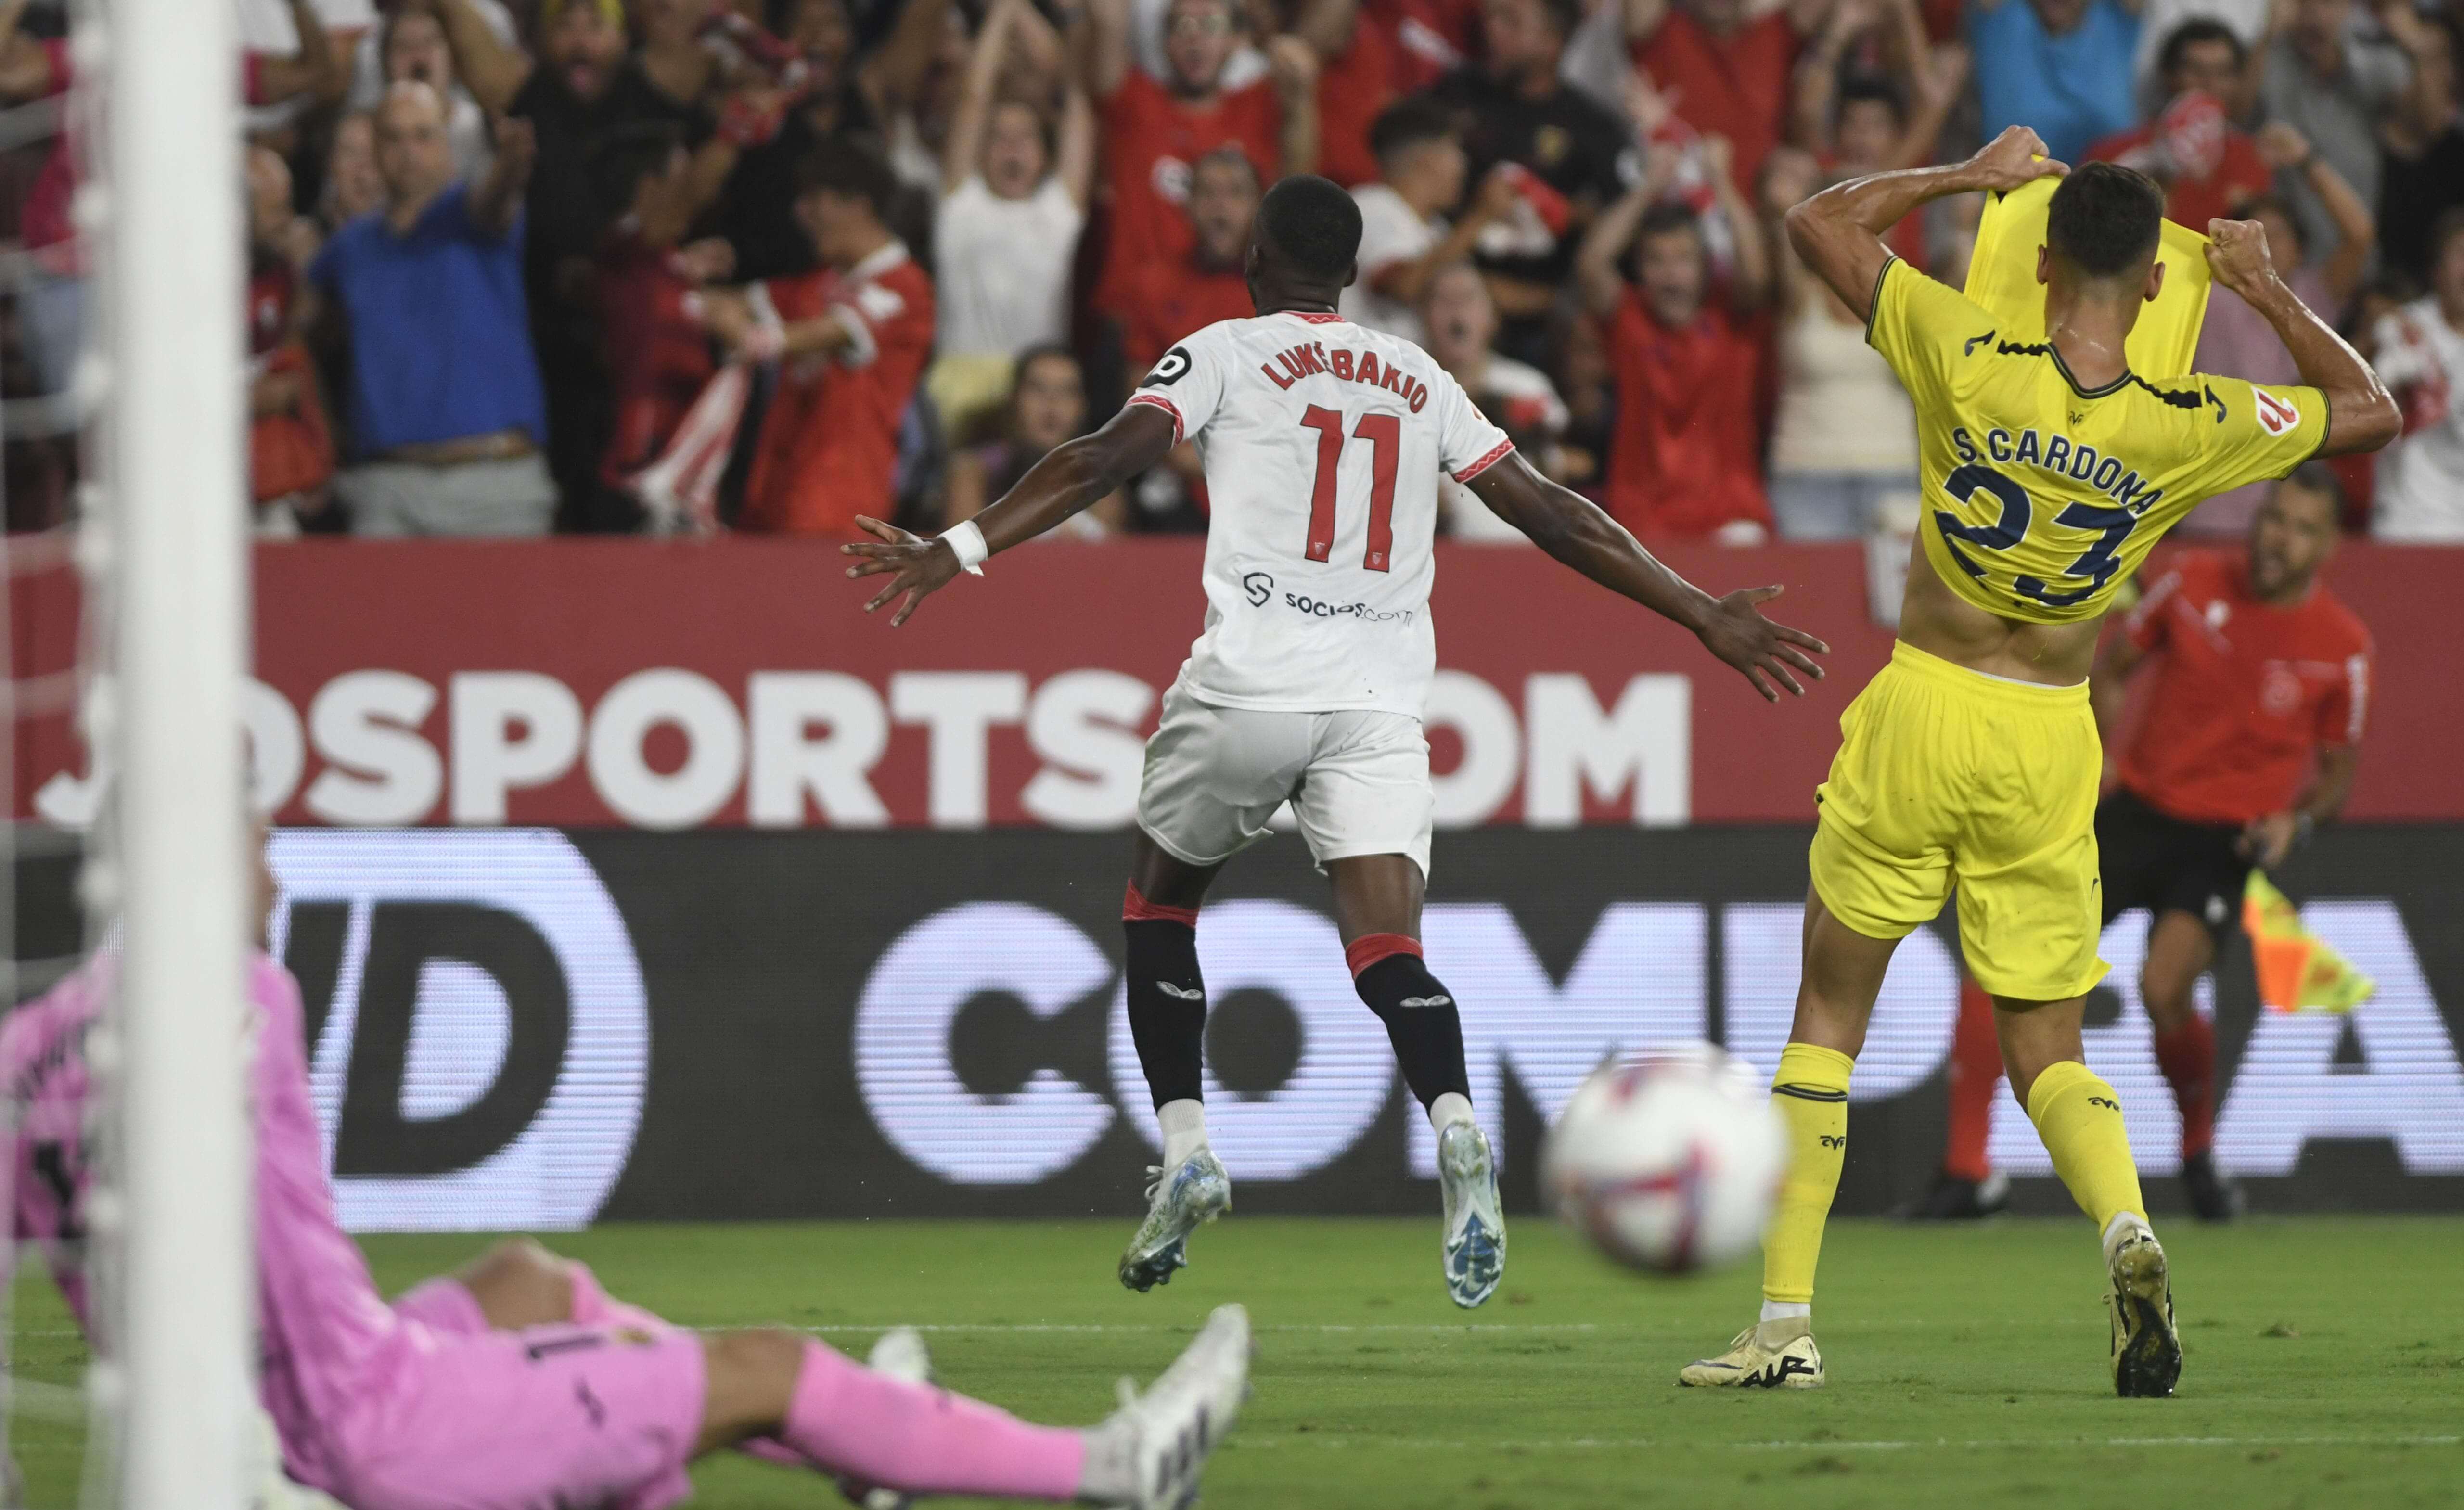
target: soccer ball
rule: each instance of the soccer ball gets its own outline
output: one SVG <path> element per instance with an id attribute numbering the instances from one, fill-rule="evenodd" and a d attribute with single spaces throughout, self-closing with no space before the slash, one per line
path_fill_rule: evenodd
<path id="1" fill-rule="evenodd" d="M 1729 1263 L 1758 1244 L 1789 1161 L 1786 1134 L 1760 1076 L 1742 1061 L 1705 1043 L 1632 1056 L 1603 1064 L 1576 1092 L 1549 1134 L 1542 1159 L 1543 1185 L 1561 1217 L 1618 1262 L 1653 1273 L 1674 1275 Z"/>

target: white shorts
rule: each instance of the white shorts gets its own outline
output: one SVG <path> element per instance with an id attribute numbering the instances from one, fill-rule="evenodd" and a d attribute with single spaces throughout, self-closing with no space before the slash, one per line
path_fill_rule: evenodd
<path id="1" fill-rule="evenodd" d="M 1266 835 L 1269 821 L 1288 799 L 1316 864 L 1372 854 L 1405 853 L 1428 875 L 1434 808 L 1426 738 L 1419 719 L 1376 710 L 1314 712 L 1252 711 L 1205 704 L 1177 685 L 1166 693 L 1159 727 L 1147 745 L 1137 821 L 1166 853 L 1192 865 L 1213 866 Z"/>

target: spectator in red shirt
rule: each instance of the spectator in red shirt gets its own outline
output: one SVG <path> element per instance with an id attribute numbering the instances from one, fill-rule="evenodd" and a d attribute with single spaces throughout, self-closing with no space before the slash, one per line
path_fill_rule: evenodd
<path id="1" fill-rule="evenodd" d="M 1625 527 L 1645 537 L 1711 538 L 1747 545 L 1768 538 L 1771 514 L 1762 480 L 1757 417 L 1764 333 L 1759 316 L 1771 278 L 1763 231 L 1735 190 L 1724 140 L 1710 138 L 1714 187 L 1734 246 L 1734 269 L 1725 289 L 1714 284 L 1702 219 L 1684 205 L 1657 203 L 1666 172 L 1660 158 L 1642 182 L 1595 223 L 1577 257 L 1576 275 L 1586 306 L 1605 325 L 1617 374 L 1617 416 L 1606 508 Z M 1618 269 L 1631 246 L 1633 282 Z"/>
<path id="2" fill-rule="evenodd" d="M 1262 189 L 1255 167 L 1238 147 L 1224 146 L 1203 156 L 1194 164 L 1187 211 L 1196 242 L 1190 252 L 1178 257 L 1153 261 L 1136 270 L 1127 285 L 1124 348 L 1133 370 L 1144 373 L 1177 342 L 1196 331 L 1224 319 L 1248 318 L 1254 313 L 1243 271 L 1243 258 Z"/>
<path id="3" fill-rule="evenodd" d="M 1073 34 L 1087 89 L 1099 103 L 1104 151 L 1103 176 L 1109 220 L 1095 307 L 1116 317 L 1126 311 L 1130 280 L 1142 265 L 1188 253 L 1195 236 L 1182 207 L 1189 196 L 1194 162 L 1222 145 L 1238 146 L 1268 177 L 1314 170 L 1317 159 L 1316 54 L 1298 37 L 1277 36 L 1267 46 L 1272 77 L 1227 92 L 1221 80 L 1238 40 L 1238 13 L 1231 0 L 1174 0 L 1167 14 L 1165 48 L 1172 77 L 1159 82 L 1132 63 L 1127 0 L 1092 0 Z"/>
<path id="4" fill-rule="evenodd" d="M 1380 164 L 1371 143 L 1372 127 L 1383 110 L 1401 94 L 1407 66 L 1387 22 L 1357 0 L 1275 0 L 1285 30 L 1309 44 L 1319 61 L 1315 85 L 1318 146 L 1315 171 L 1349 188 L 1377 180 Z"/>
<path id="5" fill-rule="evenodd" d="M 816 272 L 768 280 L 744 298 L 710 300 L 712 327 L 746 360 L 778 361 L 780 378 L 760 429 L 743 508 L 748 530 L 858 538 L 858 514 L 887 518 L 893 510 L 893 480 L 901 423 L 931 350 L 935 325 L 933 285 L 888 225 L 899 183 L 881 151 L 860 137 L 827 142 L 807 161 L 795 208 L 822 266 Z"/>
<path id="6" fill-rule="evenodd" d="M 1480 0 L 1362 0 L 1363 9 L 1376 18 L 1396 43 L 1397 85 L 1406 91 L 1426 88 L 1477 54 L 1481 16 Z"/>
<path id="7" fill-rule="evenodd" d="M 1767 152 L 1786 139 L 1793 112 L 1792 80 L 1801 48 L 1824 22 L 1834 0 L 1793 0 L 1752 20 L 1748 17 L 1746 0 L 1623 0 L 1627 37 L 1636 64 L 1669 100 L 1679 117 L 1704 135 L 1724 137 L 1731 143 L 1730 167 L 1734 185 L 1742 195 L 1751 195 Z"/>
<path id="8" fill-rule="evenodd" d="M 692 161 L 681 133 L 671 124 L 647 121 L 615 128 L 596 146 L 591 163 L 594 193 L 615 214 L 593 264 L 598 325 L 612 407 L 610 432 L 600 461 L 598 484 L 606 499 L 594 517 L 623 517 L 638 473 L 658 459 L 715 370 L 698 290 L 733 271 L 733 248 L 717 237 L 680 247 L 693 206 Z M 671 530 L 681 522 L 666 514 L 677 501 L 655 492 L 646 498 L 656 525 Z"/>
<path id="9" fill-rule="evenodd" d="M 1226 146 L 1201 157 L 1195 165 L 1188 211 L 1198 245 L 1184 256 L 1148 263 L 1128 284 L 1123 347 L 1133 373 L 1145 373 L 1174 343 L 1218 320 L 1251 317 L 1254 312 L 1243 267 L 1250 228 L 1262 191 L 1254 166 L 1237 147 Z M 1183 441 L 1169 453 L 1165 466 L 1150 474 L 1141 496 L 1150 512 L 1177 529 L 1197 522 L 1191 511 L 1204 511 L 1206 496 L 1203 463 L 1196 441 Z"/>
<path id="10" fill-rule="evenodd" d="M 2238 92 L 2246 62 L 2244 44 L 2232 30 L 2214 19 L 2203 17 L 2184 22 L 2167 36 L 2159 55 L 2159 73 L 2168 103 L 2156 119 L 2136 129 L 2104 138 L 2088 148 L 2089 159 L 2117 162 L 2148 173 L 2167 188 L 2167 218 L 2203 233 L 2211 218 L 2237 218 L 2244 204 L 2271 190 L 2272 165 L 2252 136 L 2230 123 L 2227 104 Z"/>
<path id="11" fill-rule="evenodd" d="M 2279 483 L 2256 517 L 2245 556 L 2192 551 L 2176 557 L 2102 646 L 2090 687 L 2108 755 L 2120 744 L 2119 784 L 2100 806 L 2097 822 L 2104 922 L 2144 907 L 2151 915 L 2139 988 L 2154 1031 L 2155 1056 L 2181 1110 L 2183 1176 L 2195 1213 L 2206 1220 L 2228 1220 L 2241 1210 L 2241 1193 L 2213 1161 L 2214 1037 L 2194 1004 L 2194 986 L 2238 926 L 2250 871 L 2273 869 L 2341 808 L 2350 789 L 2372 689 L 2372 644 L 2363 624 L 2317 578 L 2339 542 L 2342 497 L 2333 472 L 2312 461 Z M 1950 1146 L 1942 1178 L 1917 1215 L 1981 1215 L 1998 1204 L 1986 1157 L 1987 1126 L 1999 1062 L 1990 1027 L 1979 1033 L 1970 1019 L 1991 1012 L 1983 991 L 1968 982 L 1954 1052 Z M 2156 681 L 2144 717 L 2124 741 L 2115 738 L 2128 679 L 2152 666 Z"/>

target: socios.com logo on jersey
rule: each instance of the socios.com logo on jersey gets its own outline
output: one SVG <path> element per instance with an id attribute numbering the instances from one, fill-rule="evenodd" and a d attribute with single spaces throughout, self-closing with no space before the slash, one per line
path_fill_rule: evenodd
<path id="1" fill-rule="evenodd" d="M 287 831 L 275 837 L 268 855 L 281 888 L 269 945 L 301 981 L 313 1095 L 330 1156 L 341 1219 L 351 1230 L 561 1230 L 586 1226 L 603 1205 L 631 1152 L 648 1077 L 650 1041 L 645 985 L 632 944 L 609 891 L 571 842 L 554 830 Z"/>

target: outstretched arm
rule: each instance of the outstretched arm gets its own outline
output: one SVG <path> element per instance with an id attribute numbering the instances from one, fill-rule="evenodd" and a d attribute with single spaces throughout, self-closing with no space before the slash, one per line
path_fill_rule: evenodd
<path id="1" fill-rule="evenodd" d="M 1874 174 L 1833 186 L 1791 209 L 1784 222 L 1790 242 L 1806 266 L 1825 281 L 1853 313 L 1870 321 L 1872 298 L 1881 274 L 1892 255 L 1881 235 L 1916 208 L 1934 199 L 1966 192 L 2013 189 L 2043 176 L 2067 174 L 2067 165 L 2044 157 L 2045 145 L 2034 131 L 2014 124 L 1963 164 Z"/>
<path id="2" fill-rule="evenodd" d="M 1790 667 L 1818 680 L 1826 673 L 1804 651 L 1827 655 L 1829 646 L 1815 637 L 1766 619 L 1756 605 L 1780 595 L 1780 586 L 1743 589 L 1714 598 L 1663 565 L 1595 504 L 1540 475 L 1517 451 L 1486 469 L 1467 485 L 1489 508 L 1556 559 L 1604 586 L 1693 631 L 1709 652 L 1743 674 L 1766 700 L 1777 701 L 1779 687 L 1800 697 L 1804 690 Z"/>
<path id="3" fill-rule="evenodd" d="M 2215 282 L 2237 294 L 2265 318 L 2293 356 L 2302 383 L 2321 390 L 2328 398 L 2329 423 L 2318 454 L 2330 455 L 2379 449 L 2401 433 L 2401 410 L 2369 364 L 2289 289 L 2273 267 L 2265 233 L 2256 222 L 2212 220 L 2207 255 Z"/>
<path id="4" fill-rule="evenodd" d="M 1048 531 L 1112 493 L 1133 476 L 1159 463 L 1173 446 L 1176 427 L 1172 415 L 1155 405 L 1132 404 L 1095 433 L 1070 441 L 1046 453 L 1002 498 L 957 528 L 979 531 L 985 555 L 996 554 Z M 871 517 L 859 516 L 858 523 L 879 541 L 843 544 L 842 554 L 864 558 L 847 571 L 850 578 L 891 573 L 892 580 L 864 605 L 868 614 L 903 595 L 905 600 L 891 619 L 893 628 L 906 621 L 926 597 L 958 576 L 964 566 L 949 534 L 928 539 Z"/>

